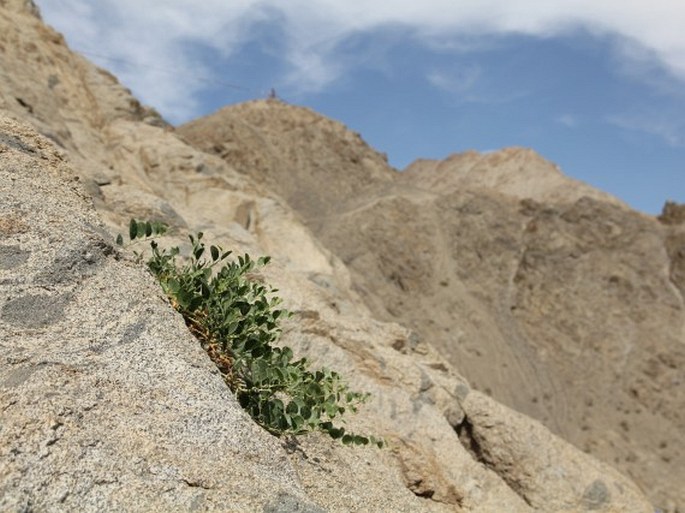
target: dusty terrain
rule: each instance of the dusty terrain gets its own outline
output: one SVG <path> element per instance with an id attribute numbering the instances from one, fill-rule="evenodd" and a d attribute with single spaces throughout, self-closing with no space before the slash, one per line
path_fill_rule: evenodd
<path id="1" fill-rule="evenodd" d="M 426 162 L 400 176 L 355 133 L 310 111 L 271 101 L 250 102 L 176 131 L 138 101 L 109 74 L 70 51 L 59 34 L 43 24 L 30 0 L 0 0 L 0 345 L 0 408 L 3 417 L 0 450 L 0 509 L 10 511 L 100 511 L 106 508 L 133 511 L 275 511 L 652 512 L 654 505 L 670 512 L 682 507 L 682 460 L 683 226 L 678 205 L 671 208 L 660 221 L 637 214 L 605 194 L 571 182 L 557 171 L 543 180 L 550 165 L 528 150 L 504 150 L 498 158 L 471 155 L 465 160 L 498 170 L 488 182 L 472 177 L 449 186 L 460 171 Z M 305 437 L 296 449 L 259 428 L 244 414 L 143 268 L 110 243 L 132 216 L 166 221 L 180 243 L 188 230 L 199 230 L 234 251 L 273 255 L 273 263 L 265 272 L 293 313 L 283 340 L 314 361 L 337 369 L 374 397 L 350 425 L 388 437 L 389 450 L 357 452 L 320 436 Z M 532 169 L 538 188 L 527 196 L 525 180 L 511 180 L 510 169 Z M 421 165 L 439 169 L 450 174 L 421 181 Z"/>
<path id="2" fill-rule="evenodd" d="M 339 256 L 352 272 L 353 288 L 377 317 L 408 325 L 440 351 L 478 389 L 536 419 L 583 450 L 617 466 L 639 483 L 656 504 L 685 505 L 685 344 L 683 294 L 683 221 L 675 212 L 658 219 L 635 212 L 614 197 L 565 176 L 557 167 L 527 148 L 510 148 L 482 155 L 471 151 L 439 161 L 418 160 L 401 174 L 391 169 L 378 154 L 358 137 L 309 110 L 274 101 L 258 101 L 227 108 L 181 127 L 178 132 L 195 145 L 218 155 L 247 176 L 255 177 L 283 196 L 330 251 Z"/>

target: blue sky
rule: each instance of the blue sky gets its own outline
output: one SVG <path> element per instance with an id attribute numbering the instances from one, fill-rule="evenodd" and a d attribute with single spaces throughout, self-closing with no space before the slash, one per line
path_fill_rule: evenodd
<path id="1" fill-rule="evenodd" d="M 70 45 L 119 77 L 142 101 L 157 108 L 171 123 L 181 123 L 214 111 L 224 105 L 266 96 L 273 86 L 283 100 L 306 106 L 346 124 L 378 150 L 386 153 L 391 164 L 400 170 L 416 158 L 440 158 L 469 149 L 487 151 L 509 146 L 532 147 L 572 176 L 617 196 L 642 212 L 658 214 L 666 198 L 685 203 L 685 5 L 669 0 L 634 1 L 598 0 L 517 0 L 439 0 L 379 2 L 363 0 L 206 0 L 201 3 L 179 0 L 37 0 L 46 21 L 65 34 Z"/>

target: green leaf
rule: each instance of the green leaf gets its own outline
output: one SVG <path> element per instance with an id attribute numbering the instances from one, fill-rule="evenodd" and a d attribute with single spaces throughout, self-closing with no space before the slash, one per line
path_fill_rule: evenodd
<path id="1" fill-rule="evenodd" d="M 154 233 L 157 235 L 161 235 L 165 234 L 168 228 L 166 224 L 159 221 L 155 221 L 152 225 Z"/>
<path id="2" fill-rule="evenodd" d="M 271 403 L 274 411 L 281 413 L 285 411 L 285 408 L 283 402 L 279 399 L 275 398 Z"/>
<path id="3" fill-rule="evenodd" d="M 170 279 L 167 283 L 167 288 L 169 292 L 175 296 L 179 293 L 180 287 L 180 283 L 175 279 Z"/>
<path id="4" fill-rule="evenodd" d="M 330 432 L 332 438 L 337 439 L 343 438 L 345 436 L 350 436 L 345 434 L 345 429 L 342 427 L 338 428 L 334 428 L 329 431 L 329 434 Z"/>
<path id="5" fill-rule="evenodd" d="M 213 261 L 217 261 L 219 258 L 220 253 L 218 248 L 216 246 L 212 245 L 211 247 L 210 245 L 210 250 L 211 256 Z"/>
<path id="6" fill-rule="evenodd" d="M 227 334 L 229 336 L 236 332 L 237 328 L 239 327 L 239 323 L 237 322 L 232 322 L 228 325 Z"/>
<path id="7" fill-rule="evenodd" d="M 138 238 L 142 238 L 147 235 L 146 234 L 147 229 L 146 226 L 146 222 L 142 221 L 138 221 L 137 224 L 137 236 Z"/>
<path id="8" fill-rule="evenodd" d="M 293 415 L 298 414 L 300 409 L 298 405 L 293 401 L 290 401 L 287 406 L 285 411 L 289 414 Z"/>
<path id="9" fill-rule="evenodd" d="M 116 238 L 116 244 L 120 246 L 123 246 L 123 238 L 121 234 L 118 234 Z"/>
<path id="10" fill-rule="evenodd" d="M 325 403 L 325 409 L 326 413 L 330 418 L 334 418 L 337 414 L 338 412 L 338 408 L 335 404 Z"/>
<path id="11" fill-rule="evenodd" d="M 260 345 L 252 349 L 250 353 L 253 358 L 258 358 L 263 357 L 269 353 L 269 349 L 263 345 Z"/>
<path id="12" fill-rule="evenodd" d="M 136 237 L 138 232 L 137 229 L 138 225 L 135 219 L 132 218 L 129 223 L 129 239 L 133 241 Z"/>
<path id="13" fill-rule="evenodd" d="M 379 439 L 373 436 L 369 436 L 369 441 L 371 444 L 376 446 L 380 449 L 381 449 L 387 446 L 387 441 L 386 443 L 384 439 Z"/>
<path id="14" fill-rule="evenodd" d="M 298 415 L 293 415 L 295 416 L 291 416 L 291 428 L 295 431 L 300 431 L 303 427 L 305 423 L 305 421 L 303 417 Z"/>
<path id="15" fill-rule="evenodd" d="M 245 342 L 244 347 L 245 351 L 249 351 L 250 352 L 259 345 L 259 340 L 254 338 L 250 338 Z"/>
<path id="16" fill-rule="evenodd" d="M 190 309 L 190 305 L 195 295 L 190 291 L 186 289 L 180 288 L 176 297 L 179 304 L 185 309 Z"/>
<path id="17" fill-rule="evenodd" d="M 286 415 L 282 413 L 279 412 L 279 414 L 277 414 L 277 424 L 279 431 L 283 431 L 287 430 L 290 426 L 290 418 Z"/>

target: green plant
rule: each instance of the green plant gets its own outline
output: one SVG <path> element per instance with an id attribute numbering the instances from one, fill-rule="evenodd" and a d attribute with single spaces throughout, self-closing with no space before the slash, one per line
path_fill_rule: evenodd
<path id="1" fill-rule="evenodd" d="M 356 412 L 359 405 L 367 400 L 368 395 L 350 390 L 338 373 L 327 369 L 311 370 L 306 359 L 295 359 L 291 348 L 276 345 L 281 330 L 279 321 L 290 314 L 279 308 L 280 299 L 273 294 L 278 291 L 257 280 L 254 271 L 269 262 L 269 257 L 262 257 L 255 261 L 247 254 L 229 262 L 231 252 L 214 245 L 205 246 L 202 232 L 190 237 L 191 252 L 184 264 L 178 264 L 179 248 L 162 249 L 154 239 L 150 240 L 151 256 L 146 264 L 157 279 L 173 305 L 183 316 L 187 325 L 217 366 L 241 405 L 259 425 L 276 435 L 289 434 L 296 435 L 319 430 L 347 444 L 384 446 L 384 441 L 371 436 L 364 436 L 348 433 L 338 423 L 347 411 Z M 165 234 L 166 225 L 130 220 L 129 237 L 132 242 Z M 118 236 L 117 243 L 123 246 L 123 236 Z"/>

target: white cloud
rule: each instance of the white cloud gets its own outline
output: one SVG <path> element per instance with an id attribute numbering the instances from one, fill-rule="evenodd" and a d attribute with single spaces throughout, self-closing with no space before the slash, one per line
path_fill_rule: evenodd
<path id="1" fill-rule="evenodd" d="M 264 33 L 259 28 L 277 29 L 284 61 L 289 67 L 287 80 L 307 90 L 317 90 L 340 78 L 354 63 L 339 54 L 345 42 L 358 35 L 394 26 L 421 44 L 467 52 L 470 45 L 490 35 L 517 34 L 551 37 L 582 29 L 598 35 L 609 36 L 616 42 L 616 57 L 635 74 L 648 74 L 655 66 L 664 68 L 681 81 L 685 80 L 685 3 L 672 0 L 633 1 L 619 0 L 425 0 L 393 0 L 205 0 L 198 2 L 183 0 L 37 0 L 47 21 L 63 32 L 75 48 L 137 64 L 135 70 L 102 61 L 146 102 L 152 102 L 173 118 L 181 118 L 193 108 L 192 100 L 206 85 L 200 82 L 179 83 L 164 76 L 160 69 L 184 70 L 184 75 L 218 76 L 218 71 L 210 69 L 196 59 L 198 47 L 210 48 L 221 56 L 228 56 Z"/>
<path id="2" fill-rule="evenodd" d="M 461 67 L 451 72 L 446 72 L 443 70 L 433 70 L 428 74 L 427 79 L 431 84 L 438 88 L 450 93 L 462 95 L 472 90 L 476 85 L 481 74 L 481 69 L 477 66 Z"/>
<path id="3" fill-rule="evenodd" d="M 578 127 L 579 121 L 575 115 L 569 114 L 563 114 L 556 119 L 557 122 L 569 128 L 573 128 Z"/>
<path id="4" fill-rule="evenodd" d="M 606 119 L 608 123 L 628 131 L 645 133 L 662 139 L 669 145 L 673 147 L 685 147 L 685 122 L 679 119 L 664 115 L 654 115 L 644 114 L 642 115 L 622 115 L 611 116 Z"/>
<path id="5" fill-rule="evenodd" d="M 522 89 L 511 89 L 507 91 L 495 90 L 486 84 L 481 84 L 482 69 L 475 65 L 467 65 L 449 69 L 434 69 L 427 74 L 426 79 L 432 86 L 454 96 L 457 101 L 462 102 L 495 105 L 515 101 L 529 96 L 530 92 Z"/>

